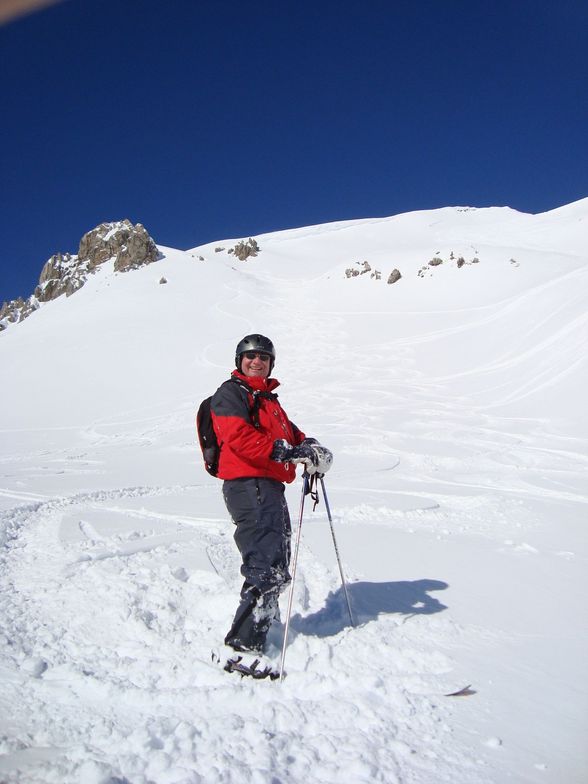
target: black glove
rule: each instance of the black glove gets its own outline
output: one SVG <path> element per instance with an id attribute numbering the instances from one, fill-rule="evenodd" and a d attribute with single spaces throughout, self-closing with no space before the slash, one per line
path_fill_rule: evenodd
<path id="1" fill-rule="evenodd" d="M 293 448 L 285 439 L 279 439 L 274 441 L 273 448 L 269 459 L 279 462 L 286 462 L 290 460 L 291 455 Z"/>
<path id="2" fill-rule="evenodd" d="M 333 458 L 332 453 L 326 448 L 320 445 L 316 439 L 308 438 L 303 441 L 300 445 L 292 447 L 288 442 L 283 439 L 279 439 L 274 442 L 270 458 L 278 462 L 291 462 L 295 464 L 301 463 L 305 465 L 306 472 L 310 474 L 318 473 L 323 474 L 329 470 L 332 464 Z"/>
<path id="3" fill-rule="evenodd" d="M 305 465 L 305 470 L 311 474 L 315 472 L 318 464 L 318 457 L 315 451 L 314 445 L 307 443 L 305 439 L 303 443 L 297 446 L 293 447 L 289 459 L 291 462 L 296 464 L 301 463 Z"/>
<path id="4" fill-rule="evenodd" d="M 300 445 L 294 447 L 283 439 L 279 439 L 274 442 L 272 451 L 270 455 L 270 459 L 280 462 L 305 463 L 309 469 L 317 459 L 311 445 L 304 442 Z M 315 439 L 308 439 L 313 441 Z"/>
<path id="5" fill-rule="evenodd" d="M 330 450 L 320 444 L 318 440 L 314 438 L 305 438 L 300 446 L 310 446 L 312 453 L 312 463 L 307 463 L 306 469 L 309 474 L 317 473 L 323 475 L 330 469 L 333 461 L 333 456 Z"/>

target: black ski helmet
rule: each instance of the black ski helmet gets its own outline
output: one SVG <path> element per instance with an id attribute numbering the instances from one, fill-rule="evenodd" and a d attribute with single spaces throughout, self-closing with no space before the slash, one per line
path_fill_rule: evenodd
<path id="1" fill-rule="evenodd" d="M 276 357 L 274 345 L 270 339 L 260 334 L 252 334 L 244 337 L 238 344 L 235 353 L 235 363 L 238 370 L 241 371 L 241 360 L 242 354 L 248 351 L 254 351 L 263 352 L 269 354 L 271 358 L 270 363 L 270 373 L 272 372 Z"/>

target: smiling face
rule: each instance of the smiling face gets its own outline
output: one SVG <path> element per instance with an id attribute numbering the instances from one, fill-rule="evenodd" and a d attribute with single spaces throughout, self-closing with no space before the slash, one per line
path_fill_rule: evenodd
<path id="1" fill-rule="evenodd" d="M 263 352 L 248 351 L 241 355 L 241 372 L 247 377 L 260 377 L 265 378 L 269 376 L 271 356 Z"/>

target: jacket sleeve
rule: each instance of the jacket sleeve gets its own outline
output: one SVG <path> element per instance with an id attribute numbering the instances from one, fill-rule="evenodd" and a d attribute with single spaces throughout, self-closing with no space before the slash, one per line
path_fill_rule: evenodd
<path id="1" fill-rule="evenodd" d="M 293 445 L 296 446 L 301 444 L 306 437 L 304 433 L 292 422 L 290 420 L 290 424 L 294 435 Z"/>
<path id="2" fill-rule="evenodd" d="M 250 406 L 247 393 L 234 383 L 226 382 L 217 391 L 211 400 L 211 409 L 213 424 L 218 441 L 223 450 L 227 450 L 237 455 L 239 459 L 255 467 L 262 468 L 268 465 L 273 447 L 274 438 L 252 426 L 250 418 Z"/>

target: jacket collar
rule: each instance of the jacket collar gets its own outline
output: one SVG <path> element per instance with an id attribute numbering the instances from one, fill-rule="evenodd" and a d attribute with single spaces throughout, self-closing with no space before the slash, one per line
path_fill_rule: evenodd
<path id="1" fill-rule="evenodd" d="M 251 377 L 246 376 L 236 369 L 232 372 L 232 376 L 242 381 L 253 389 L 260 391 L 272 391 L 278 387 L 280 383 L 277 379 L 273 378 Z"/>

